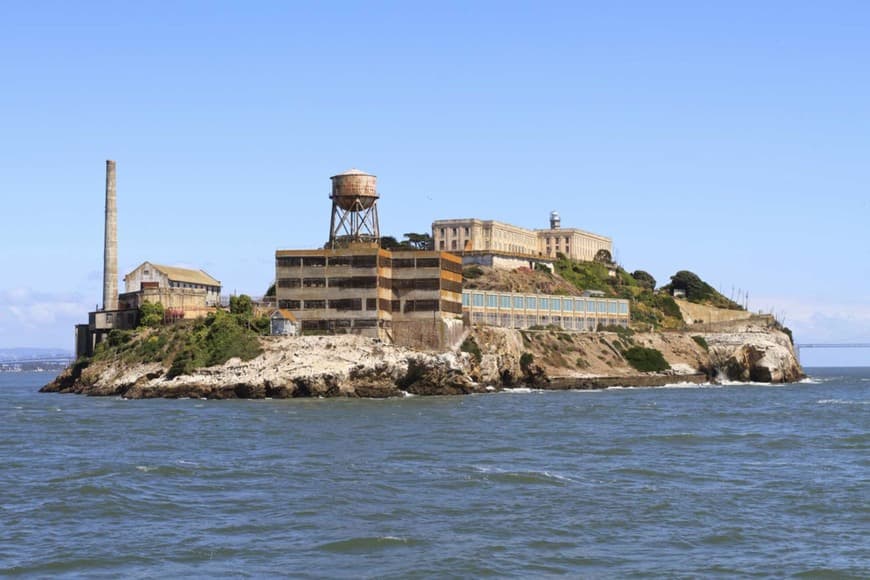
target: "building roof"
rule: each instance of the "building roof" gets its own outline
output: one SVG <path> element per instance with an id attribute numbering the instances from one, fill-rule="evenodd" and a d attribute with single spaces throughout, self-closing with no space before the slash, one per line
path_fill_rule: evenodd
<path id="1" fill-rule="evenodd" d="M 154 268 L 167 276 L 172 281 L 189 283 L 210 286 L 221 286 L 220 281 L 216 280 L 203 270 L 196 270 L 162 265 L 149 262 Z"/>
<path id="2" fill-rule="evenodd" d="M 292 322 L 296 322 L 297 320 L 293 313 L 287 309 L 276 309 L 271 316 L 272 318 L 279 317 L 283 318 Z"/>
<path id="3" fill-rule="evenodd" d="M 357 175 L 372 176 L 372 175 L 360 170 L 355 168 L 352 168 L 348 170 L 338 174 L 333 177 L 344 176 Z"/>

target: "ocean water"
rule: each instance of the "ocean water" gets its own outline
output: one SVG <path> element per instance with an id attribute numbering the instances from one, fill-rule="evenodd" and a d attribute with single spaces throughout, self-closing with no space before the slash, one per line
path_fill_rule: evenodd
<path id="1" fill-rule="evenodd" d="M 870 368 L 856 369 L 809 369 L 812 380 L 787 386 L 739 385 L 570 392 L 519 391 L 477 396 L 370 400 L 130 400 L 36 393 L 52 376 L 42 373 L 0 374 L 0 576 L 140 578 L 189 577 L 520 577 L 743 576 L 870 577 Z"/>

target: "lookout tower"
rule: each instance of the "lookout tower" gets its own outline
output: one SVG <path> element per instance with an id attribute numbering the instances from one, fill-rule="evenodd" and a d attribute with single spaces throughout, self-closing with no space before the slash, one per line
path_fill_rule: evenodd
<path id="1" fill-rule="evenodd" d="M 560 228 L 561 221 L 559 213 L 556 211 L 552 211 L 550 214 L 550 229 L 553 230 Z"/>
<path id="2" fill-rule="evenodd" d="M 355 169 L 351 169 L 330 178 L 332 182 L 332 189 L 330 197 L 332 204 L 330 235 L 327 248 L 346 247 L 350 245 L 366 245 L 379 246 L 380 240 L 377 210 L 377 201 L 379 197 L 376 188 L 376 176 Z"/>

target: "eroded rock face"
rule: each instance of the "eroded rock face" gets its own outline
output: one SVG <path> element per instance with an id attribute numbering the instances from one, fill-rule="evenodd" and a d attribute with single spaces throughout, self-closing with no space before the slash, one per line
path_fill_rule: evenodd
<path id="1" fill-rule="evenodd" d="M 542 388 L 576 388 L 589 378 L 589 388 L 603 388 L 601 378 L 613 378 L 621 384 L 647 384 L 649 377 L 630 368 L 613 345 L 619 341 L 616 335 L 581 333 L 571 336 L 558 333 L 532 341 L 517 330 L 481 327 L 472 334 L 481 350 L 479 361 L 474 354 L 459 352 L 433 353 L 415 351 L 356 336 L 310 337 L 278 337 L 263 340 L 264 354 L 249 361 L 231 360 L 220 366 L 199 369 L 190 374 L 168 379 L 160 363 L 131 364 L 116 360 L 90 362 L 70 366 L 42 391 L 134 398 L 215 398 L 365 397 L 370 398 L 395 397 L 407 393 L 419 395 L 451 395 L 484 392 L 488 389 L 526 385 Z M 705 334 L 710 355 L 694 342 L 689 333 L 638 334 L 633 339 L 639 344 L 659 349 L 672 366 L 671 376 L 689 375 L 713 366 L 720 369 L 733 381 L 790 382 L 804 377 L 788 336 L 778 330 L 750 325 L 727 332 Z M 527 351 L 534 356 L 523 369 L 519 362 Z"/>
<path id="2" fill-rule="evenodd" d="M 724 372 L 728 380 L 774 383 L 796 382 L 805 376 L 799 364 L 789 337 L 779 330 L 748 325 L 730 332 L 704 334 L 709 345 L 712 364 Z"/>

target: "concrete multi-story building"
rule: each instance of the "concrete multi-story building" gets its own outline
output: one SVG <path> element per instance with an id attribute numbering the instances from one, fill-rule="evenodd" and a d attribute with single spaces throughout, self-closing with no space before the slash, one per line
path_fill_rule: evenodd
<path id="1" fill-rule="evenodd" d="M 525 294 L 505 292 L 476 290 L 464 290 L 462 296 L 463 310 L 471 323 L 512 328 L 528 328 L 536 326 L 557 326 L 567 330 L 586 331 L 593 331 L 603 326 L 617 326 L 628 327 L 630 322 L 630 304 L 628 300 L 593 296 L 574 297 L 570 296 L 535 294 Z"/>
<path id="2" fill-rule="evenodd" d="M 482 220 L 474 218 L 436 220 L 432 225 L 432 236 L 435 249 L 457 253 L 463 256 L 487 255 L 500 256 L 505 259 L 486 265 L 516 267 L 515 262 L 530 258 L 553 260 L 560 253 L 579 261 L 592 261 L 600 250 L 606 250 L 612 255 L 612 240 L 608 237 L 574 228 L 561 228 L 559 215 L 552 211 L 549 229 L 529 229 L 492 220 Z"/>
<path id="3" fill-rule="evenodd" d="M 445 252 L 429 251 L 388 251 L 376 247 L 354 246 L 345 248 L 313 250 L 280 250 L 276 252 L 276 297 L 279 308 L 289 310 L 298 321 L 301 332 L 348 333 L 373 337 L 403 345 L 440 348 L 454 341 L 462 332 L 462 316 L 461 295 L 462 288 L 461 259 Z"/>

